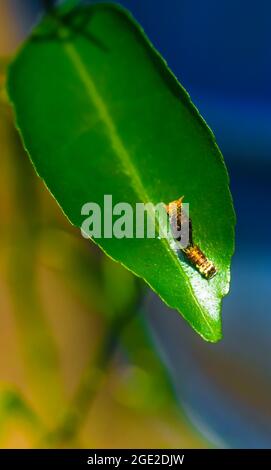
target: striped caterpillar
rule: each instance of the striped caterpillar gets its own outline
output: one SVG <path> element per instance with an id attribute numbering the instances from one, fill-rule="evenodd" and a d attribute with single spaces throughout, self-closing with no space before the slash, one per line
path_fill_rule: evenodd
<path id="1" fill-rule="evenodd" d="M 182 251 L 193 266 L 199 271 L 201 275 L 207 279 L 211 279 L 217 272 L 216 268 L 212 261 L 211 262 L 197 245 L 193 243 L 192 232 L 192 223 L 190 218 L 189 220 L 182 207 L 183 196 L 165 206 L 168 215 L 172 226 L 174 222 L 178 231 L 181 230 L 181 225 L 188 221 L 189 227 L 189 244 L 185 248 L 181 247 Z M 180 241 L 180 236 L 177 236 L 175 240 Z"/>

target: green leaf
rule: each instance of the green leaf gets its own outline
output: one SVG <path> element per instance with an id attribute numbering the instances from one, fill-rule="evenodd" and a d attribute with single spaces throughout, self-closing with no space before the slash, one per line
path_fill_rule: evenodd
<path id="1" fill-rule="evenodd" d="M 99 4 L 75 10 L 72 14 L 45 18 L 15 58 L 9 70 L 8 88 L 10 98 L 15 110 L 17 123 L 26 148 L 35 167 L 71 222 L 79 228 L 82 223 L 81 208 L 87 201 L 96 202 L 102 207 L 105 194 L 113 194 L 113 204 L 125 201 L 134 207 L 137 202 L 169 202 L 183 195 L 190 204 L 194 240 L 217 267 L 218 274 L 207 282 L 183 256 L 179 256 L 166 239 L 104 238 L 94 240 L 107 254 L 144 279 L 167 304 L 180 312 L 196 331 L 207 340 L 216 341 L 221 338 L 221 299 L 229 290 L 230 262 L 234 247 L 234 228 L 235 218 L 228 186 L 228 176 L 222 157 L 211 132 L 191 102 L 189 97 L 137 24 L 126 11 L 112 4 Z"/>

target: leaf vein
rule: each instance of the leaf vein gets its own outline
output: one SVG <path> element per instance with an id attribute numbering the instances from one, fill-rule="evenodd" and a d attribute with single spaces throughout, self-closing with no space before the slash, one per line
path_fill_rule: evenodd
<path id="1" fill-rule="evenodd" d="M 120 137 L 106 105 L 88 71 L 75 47 L 70 43 L 65 43 L 64 47 L 67 54 L 74 66 L 78 72 L 81 81 L 84 85 L 87 93 L 91 101 L 94 105 L 100 118 L 107 130 L 111 145 L 121 163 L 123 168 L 126 173 L 128 172 L 131 178 L 131 183 L 135 192 L 141 201 L 145 203 L 152 202 L 147 192 L 142 183 L 135 166 Z M 175 253 L 171 248 L 167 239 L 162 236 L 161 240 L 167 252 L 182 275 L 184 274 L 180 263 Z M 211 332 L 215 332 L 207 318 L 203 308 L 199 303 L 193 291 L 191 284 L 185 279 L 185 281 L 199 309 L 204 320 Z M 151 214 L 157 228 L 158 223 L 154 210 Z"/>

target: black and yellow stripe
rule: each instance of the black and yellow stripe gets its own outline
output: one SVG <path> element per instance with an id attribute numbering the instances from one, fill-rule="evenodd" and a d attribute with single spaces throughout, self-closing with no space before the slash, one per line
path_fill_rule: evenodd
<path id="1" fill-rule="evenodd" d="M 180 248 L 192 265 L 195 266 L 202 276 L 203 276 L 207 279 L 211 279 L 217 272 L 216 268 L 213 263 L 208 259 L 198 246 L 193 243 L 192 236 L 192 223 L 190 218 L 189 220 L 189 244 L 186 248 L 180 247 Z M 182 206 L 183 196 L 177 200 L 172 202 L 165 206 L 171 222 L 173 225 L 173 220 L 179 229 L 181 229 L 181 226 L 184 221 L 187 221 L 187 216 L 183 210 L 182 212 Z M 180 241 L 180 238 L 176 238 L 177 241 Z"/>

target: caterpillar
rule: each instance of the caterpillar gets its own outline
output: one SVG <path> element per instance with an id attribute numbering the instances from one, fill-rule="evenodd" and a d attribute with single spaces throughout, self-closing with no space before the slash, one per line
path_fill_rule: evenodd
<path id="1" fill-rule="evenodd" d="M 178 230 L 181 230 L 181 227 L 186 221 L 189 225 L 189 245 L 183 248 L 180 244 L 180 248 L 185 255 L 189 261 L 200 273 L 204 277 L 209 280 L 218 272 L 213 262 L 209 260 L 199 247 L 193 243 L 192 232 L 192 223 L 190 217 L 189 220 L 185 212 L 182 208 L 183 196 L 165 206 L 168 215 L 172 226 L 174 221 Z M 176 236 L 175 240 L 180 241 L 180 236 Z"/>

